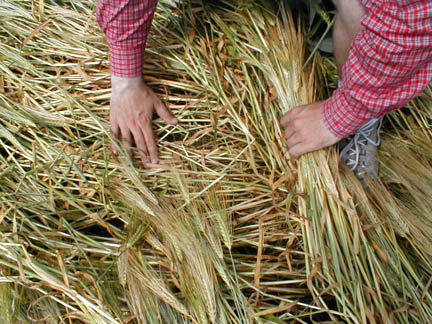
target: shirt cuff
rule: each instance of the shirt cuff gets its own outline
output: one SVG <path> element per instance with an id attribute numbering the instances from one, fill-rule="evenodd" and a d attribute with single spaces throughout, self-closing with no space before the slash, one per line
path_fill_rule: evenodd
<path id="1" fill-rule="evenodd" d="M 134 47 L 130 47 L 126 49 L 121 47 L 115 46 L 109 46 L 110 52 L 110 59 L 111 73 L 116 76 L 125 78 L 132 77 L 140 76 L 142 72 L 144 57 L 144 46 L 140 45 Z"/>
<path id="2" fill-rule="evenodd" d="M 323 119 L 328 129 L 336 136 L 340 138 L 344 138 L 352 134 L 365 123 L 371 119 L 376 117 L 371 114 L 361 103 L 357 102 L 345 94 L 343 90 L 339 87 L 330 98 L 323 103 L 323 108 L 322 113 Z"/>

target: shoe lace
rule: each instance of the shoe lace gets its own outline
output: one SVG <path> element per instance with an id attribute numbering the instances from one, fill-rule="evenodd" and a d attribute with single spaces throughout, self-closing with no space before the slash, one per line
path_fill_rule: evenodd
<path id="1" fill-rule="evenodd" d="M 374 118 L 369 121 L 359 128 L 352 136 L 350 141 L 352 144 L 347 146 L 340 152 L 340 156 L 354 156 L 354 158 L 350 158 L 345 162 L 348 167 L 352 171 L 357 168 L 360 161 L 360 147 L 369 144 L 375 146 L 379 146 L 381 141 L 379 131 L 381 127 L 382 123 L 382 118 Z M 376 140 L 371 139 L 371 135 L 375 132 L 377 132 Z"/>

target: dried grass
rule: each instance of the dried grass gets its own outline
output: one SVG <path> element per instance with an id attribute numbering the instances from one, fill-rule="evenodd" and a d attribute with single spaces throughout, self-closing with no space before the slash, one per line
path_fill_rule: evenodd
<path id="1" fill-rule="evenodd" d="M 428 323 L 432 317 L 431 276 L 432 236 L 430 138 L 430 89 L 410 106 L 410 112 L 396 112 L 387 118 L 380 157 L 382 181 L 366 192 L 354 177 L 340 166 L 334 149 L 319 151 L 292 162 L 286 154 L 278 121 L 284 110 L 312 101 L 323 79 L 334 88 L 333 64 L 316 52 L 306 63 L 304 31 L 300 21 L 294 22 L 287 8 L 271 9 L 268 3 L 240 1 L 220 4 L 193 2 L 162 1 L 155 19 L 144 70 L 146 82 L 154 88 L 181 120 L 178 126 L 168 126 L 157 119 L 155 129 L 161 144 L 161 166 L 137 167 L 126 157 L 116 161 L 109 153 L 111 137 L 108 130 L 109 73 L 105 41 L 93 18 L 94 3 L 88 1 L 8 1 L 0 5 L 0 221 L 1 323 L 224 323 L 309 323 L 313 322 L 382 323 Z"/>

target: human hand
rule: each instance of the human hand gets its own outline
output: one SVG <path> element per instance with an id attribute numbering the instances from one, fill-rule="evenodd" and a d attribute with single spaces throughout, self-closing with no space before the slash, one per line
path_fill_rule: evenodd
<path id="1" fill-rule="evenodd" d="M 296 107 L 284 114 L 280 121 L 280 125 L 283 127 L 287 146 L 291 157 L 296 158 L 306 153 L 330 146 L 340 141 L 341 139 L 331 133 L 325 124 L 322 115 L 322 101 L 310 104 Z"/>
<path id="2" fill-rule="evenodd" d="M 160 117 L 166 122 L 170 124 L 177 124 L 178 120 L 173 115 L 150 88 L 145 85 L 141 77 L 127 78 L 123 78 L 112 76 L 112 93 L 110 107 L 110 116 L 111 132 L 116 138 L 121 139 L 129 155 L 132 156 L 132 147 L 134 143 L 139 152 L 141 159 L 143 163 L 158 163 L 158 151 L 152 127 L 152 117 L 155 112 Z M 111 149 L 116 156 L 119 153 L 113 144 Z"/>

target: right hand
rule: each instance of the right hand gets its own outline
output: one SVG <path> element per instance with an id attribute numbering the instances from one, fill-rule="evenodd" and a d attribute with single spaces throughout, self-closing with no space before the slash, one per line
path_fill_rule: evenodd
<path id="1" fill-rule="evenodd" d="M 323 105 L 323 101 L 319 101 L 311 104 L 296 107 L 284 114 L 284 115 L 281 119 L 280 123 L 284 130 L 286 142 L 291 158 L 297 158 L 306 153 L 314 151 L 334 144 L 341 140 L 340 138 L 333 134 L 327 126 L 322 115 Z"/>
<path id="2" fill-rule="evenodd" d="M 112 76 L 112 94 L 110 106 L 110 117 L 111 131 L 116 138 L 121 139 L 129 155 L 132 156 L 132 147 L 134 143 L 139 152 L 141 159 L 143 163 L 158 163 L 158 150 L 152 126 L 152 117 L 155 112 L 160 117 L 166 122 L 173 125 L 179 122 L 149 87 L 144 84 L 141 77 L 123 78 Z M 119 153 L 113 144 L 111 149 L 116 156 Z"/>

